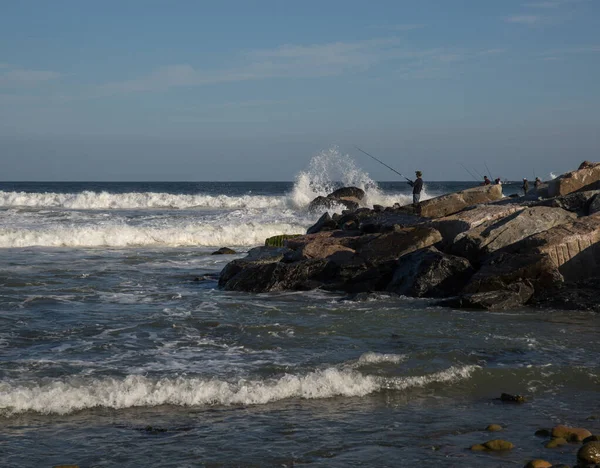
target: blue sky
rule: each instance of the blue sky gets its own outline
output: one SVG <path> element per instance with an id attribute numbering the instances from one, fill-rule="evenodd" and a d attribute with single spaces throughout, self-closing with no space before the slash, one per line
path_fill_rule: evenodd
<path id="1" fill-rule="evenodd" d="M 315 154 L 336 144 L 376 180 L 394 180 L 396 175 L 352 149 L 357 144 L 405 174 L 421 168 L 428 180 L 469 180 L 461 164 L 483 173 L 487 163 L 494 175 L 513 179 L 574 169 L 584 159 L 600 161 L 600 0 L 530 0 L 300 1 L 127 1 L 1 1 L 0 7 L 0 180 L 293 180 Z"/>

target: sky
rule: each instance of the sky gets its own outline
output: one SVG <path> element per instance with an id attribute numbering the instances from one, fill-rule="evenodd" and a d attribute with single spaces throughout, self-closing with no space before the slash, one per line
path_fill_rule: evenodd
<path id="1" fill-rule="evenodd" d="M 425 180 L 472 180 L 469 171 L 513 180 L 574 170 L 584 160 L 600 161 L 600 0 L 303 0 L 298 2 L 282 0 L 105 0 L 98 2 L 75 0 L 0 0 L 0 180 L 97 181 L 155 180 L 176 181 L 292 180 L 308 166 L 312 157 L 335 146 L 355 159 L 358 166 L 377 180 L 396 180 L 397 175 L 354 149 L 357 145 L 406 175 L 422 169 Z"/>

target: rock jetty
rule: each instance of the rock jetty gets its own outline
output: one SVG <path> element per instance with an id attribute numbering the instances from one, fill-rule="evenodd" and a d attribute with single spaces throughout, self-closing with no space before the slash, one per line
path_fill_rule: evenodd
<path id="1" fill-rule="evenodd" d="M 600 282 L 591 280 L 600 273 L 600 163 L 583 162 L 578 169 L 558 177 L 537 193 L 523 197 L 503 197 L 500 185 L 481 186 L 422 201 L 417 209 L 409 206 L 358 208 L 365 192 L 355 187 L 347 187 L 313 201 L 309 209 L 323 211 L 341 201 L 348 209 L 339 214 L 326 212 L 305 235 L 286 238 L 251 250 L 245 258 L 233 260 L 222 271 L 218 285 L 225 290 L 257 292 L 320 289 L 353 293 L 385 291 L 390 294 L 441 299 L 439 304 L 455 307 L 497 310 L 533 305 L 562 308 L 567 303 L 582 309 L 600 310 L 596 300 Z"/>

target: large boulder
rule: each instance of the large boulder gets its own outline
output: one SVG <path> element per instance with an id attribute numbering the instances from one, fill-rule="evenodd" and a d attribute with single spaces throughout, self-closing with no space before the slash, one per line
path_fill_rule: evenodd
<path id="1" fill-rule="evenodd" d="M 327 198 L 338 199 L 344 199 L 351 198 L 356 199 L 360 201 L 365 197 L 365 192 L 361 188 L 355 187 L 349 186 L 351 187 L 342 187 L 327 195 Z"/>
<path id="2" fill-rule="evenodd" d="M 574 213 L 558 208 L 540 206 L 523 209 L 499 220 L 488 221 L 475 228 L 458 235 L 449 249 L 451 253 L 467 258 L 473 262 L 478 262 L 485 256 L 517 242 L 527 237 L 563 224 L 573 221 L 576 217 Z"/>
<path id="3" fill-rule="evenodd" d="M 455 294 L 462 289 L 469 278 L 474 272 L 470 264 L 466 259 L 445 254 L 433 247 L 428 247 L 403 256 L 399 259 L 391 281 L 387 286 L 386 291 L 393 292 L 400 295 L 416 297 L 444 297 Z"/>
<path id="4" fill-rule="evenodd" d="M 548 182 L 548 193 L 549 197 L 563 196 L 576 191 L 600 189 L 600 163 L 592 163 L 585 161 L 577 170 L 566 173 Z"/>
<path id="5" fill-rule="evenodd" d="M 334 221 L 330 215 L 326 212 L 319 218 L 315 224 L 307 229 L 307 234 L 312 234 L 323 231 L 328 231 L 333 230 L 337 228 L 337 221 Z"/>
<path id="6" fill-rule="evenodd" d="M 523 209 L 522 207 L 516 204 L 510 204 L 508 205 L 478 205 L 455 214 L 434 220 L 432 224 L 441 234 L 445 243 L 450 243 L 454 241 L 455 237 L 462 233 L 476 228 L 482 224 L 495 221 Z"/>
<path id="7" fill-rule="evenodd" d="M 396 260 L 402 256 L 414 251 L 431 246 L 441 241 L 441 234 L 434 228 L 429 226 L 417 225 L 418 226 L 400 227 L 393 231 L 375 234 L 366 234 L 357 238 L 355 249 L 359 258 L 364 262 L 375 264 L 391 260 Z"/>
<path id="8" fill-rule="evenodd" d="M 298 260 L 307 259 L 327 259 L 340 261 L 344 258 L 350 258 L 355 254 L 354 245 L 357 238 L 350 233 L 343 231 L 323 231 L 317 233 L 288 239 L 286 243 L 287 247 L 296 253 L 293 258 Z"/>
<path id="9" fill-rule="evenodd" d="M 234 260 L 226 265 L 220 273 L 219 282 L 219 286 L 228 289 L 236 289 L 250 291 L 261 291 L 267 286 L 270 276 L 270 271 L 274 270 L 274 265 L 283 259 L 285 254 L 291 252 L 290 249 L 285 248 L 267 247 L 258 247 L 250 250 L 245 258 Z M 236 277 L 235 288 L 231 287 L 234 283 L 228 284 Z"/>
<path id="10" fill-rule="evenodd" d="M 469 206 L 477 204 L 489 202 L 502 199 L 502 185 L 488 185 L 486 186 L 480 186 L 458 192 L 448 194 L 423 201 L 419 205 L 419 214 L 424 217 L 433 218 L 441 218 L 458 212 Z"/>
<path id="11" fill-rule="evenodd" d="M 556 226 L 546 231 L 535 234 L 511 245 L 502 252 L 497 252 L 485 260 L 481 268 L 472 278 L 465 288 L 464 293 L 474 293 L 506 289 L 509 284 L 520 282 L 529 282 L 534 285 L 536 292 L 558 287 L 564 281 L 580 281 L 597 273 L 600 262 L 600 213 Z"/>
<path id="12" fill-rule="evenodd" d="M 444 306 L 457 308 L 476 309 L 495 311 L 519 308 L 528 302 L 534 294 L 534 289 L 530 284 L 523 282 L 509 284 L 505 289 L 482 292 L 468 294 L 464 294 L 460 296 L 442 301 L 438 304 Z"/>

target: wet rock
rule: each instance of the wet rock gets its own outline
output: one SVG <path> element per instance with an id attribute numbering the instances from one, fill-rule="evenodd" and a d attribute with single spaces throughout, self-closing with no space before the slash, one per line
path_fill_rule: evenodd
<path id="1" fill-rule="evenodd" d="M 471 447 L 471 450 L 475 450 L 475 451 L 479 450 L 496 451 L 505 451 L 513 449 L 514 445 L 510 442 L 500 439 L 491 440 L 486 442 L 482 444 L 478 444 Z"/>
<path id="2" fill-rule="evenodd" d="M 503 429 L 503 427 L 501 425 L 497 424 L 491 424 L 487 426 L 485 430 L 489 432 L 493 432 L 502 431 Z"/>
<path id="3" fill-rule="evenodd" d="M 592 435 L 591 432 L 584 428 L 578 428 L 561 425 L 556 425 L 552 430 L 552 437 L 557 438 L 562 438 L 570 442 L 582 442 L 586 438 Z"/>
<path id="4" fill-rule="evenodd" d="M 577 453 L 577 459 L 579 464 L 584 466 L 596 464 L 600 464 L 600 442 L 595 441 L 584 444 Z"/>
<path id="5" fill-rule="evenodd" d="M 444 195 L 423 201 L 419 205 L 419 212 L 420 216 L 430 218 L 441 218 L 458 212 L 470 206 L 491 201 L 502 199 L 502 185 L 489 185 L 487 186 L 482 186 Z"/>
<path id="6" fill-rule="evenodd" d="M 339 231 L 323 231 L 315 234 L 311 234 L 288 239 L 286 244 L 288 248 L 293 250 L 300 255 L 297 259 L 322 259 L 327 258 L 341 262 L 352 257 L 355 253 L 354 246 L 357 238 L 350 233 Z M 335 254 L 337 258 L 332 258 Z"/>
<path id="7" fill-rule="evenodd" d="M 526 400 L 524 396 L 520 395 L 514 395 L 505 393 L 501 393 L 499 400 L 503 402 L 514 403 L 522 403 L 526 402 Z"/>
<path id="8" fill-rule="evenodd" d="M 327 198 L 339 199 L 343 199 L 351 197 L 356 199 L 360 201 L 365 197 L 365 191 L 357 187 L 349 186 L 351 187 L 342 187 L 327 195 Z"/>
<path id="9" fill-rule="evenodd" d="M 287 240 L 292 239 L 301 235 L 302 234 L 283 234 L 270 237 L 265 240 L 265 246 L 270 247 L 284 247 Z"/>
<path id="10" fill-rule="evenodd" d="M 524 468 L 551 468 L 553 465 L 549 462 L 545 460 L 539 459 L 535 459 L 537 460 L 532 460 L 527 463 Z"/>
<path id="11" fill-rule="evenodd" d="M 353 199 L 336 199 L 325 197 L 320 196 L 313 199 L 310 203 L 308 207 L 308 211 L 312 213 L 321 212 L 328 210 L 334 210 L 338 209 L 342 207 L 348 210 L 356 210 L 359 206 L 358 201 Z"/>
<path id="12" fill-rule="evenodd" d="M 532 235 L 545 231 L 552 228 L 572 221 L 577 218 L 575 214 L 559 208 L 541 207 L 531 207 L 518 211 L 499 220 L 489 221 L 478 227 L 457 235 L 449 249 L 451 253 L 467 258 L 472 262 L 478 262 L 485 256 L 502 249 Z"/>
<path id="13" fill-rule="evenodd" d="M 467 259 L 445 254 L 434 247 L 428 247 L 403 256 L 399 259 L 392 279 L 385 291 L 393 292 L 400 295 L 416 297 L 444 297 L 455 294 L 462 289 L 474 271 Z"/>
<path id="14" fill-rule="evenodd" d="M 333 220 L 329 213 L 324 213 L 317 221 L 314 225 L 308 228 L 307 234 L 314 234 L 323 231 L 328 231 L 333 230 L 337 228 L 337 221 Z"/>
<path id="15" fill-rule="evenodd" d="M 600 277 L 591 277 L 581 281 L 560 283 L 556 287 L 542 290 L 537 292 L 531 302 L 533 306 L 547 310 L 551 309 L 568 310 L 578 310 L 600 312 L 600 301 L 597 300 L 600 295 Z"/>
<path id="16" fill-rule="evenodd" d="M 558 438 L 554 438 L 549 441 L 549 442 L 545 444 L 545 448 L 549 448 L 550 449 L 560 447 L 568 444 L 568 442 L 565 438 L 559 437 Z"/>
<path id="17" fill-rule="evenodd" d="M 558 177 L 548 183 L 548 193 L 550 197 L 561 196 L 577 191 L 591 190 L 600 188 L 596 186 L 600 178 L 600 163 L 593 163 L 585 162 L 580 165 L 578 170 L 569 172 Z"/>
<path id="18" fill-rule="evenodd" d="M 211 254 L 212 255 L 227 255 L 236 254 L 237 252 L 232 249 L 225 247 L 223 247 L 219 249 Z"/>
<path id="19" fill-rule="evenodd" d="M 536 431 L 534 435 L 540 437 L 550 437 L 551 435 L 551 431 L 547 429 L 540 429 Z"/>
<path id="20" fill-rule="evenodd" d="M 532 286 L 522 282 L 507 285 L 500 289 L 490 291 L 466 294 L 457 297 L 444 300 L 437 304 L 444 306 L 455 308 L 473 309 L 495 311 L 516 309 L 521 307 L 529 301 L 534 294 L 534 290 Z"/>
<path id="21" fill-rule="evenodd" d="M 263 291 L 270 279 L 263 276 L 274 269 L 274 264 L 282 260 L 285 254 L 291 251 L 285 248 L 265 247 L 258 247 L 250 250 L 245 258 L 234 260 L 226 265 L 219 276 L 219 286 L 229 290 Z M 229 284 L 235 277 L 236 281 Z M 246 287 L 251 289 L 242 289 Z"/>
<path id="22" fill-rule="evenodd" d="M 588 442 L 596 441 L 600 441 L 600 435 L 592 435 L 590 436 L 585 438 L 582 442 L 584 444 Z"/>

